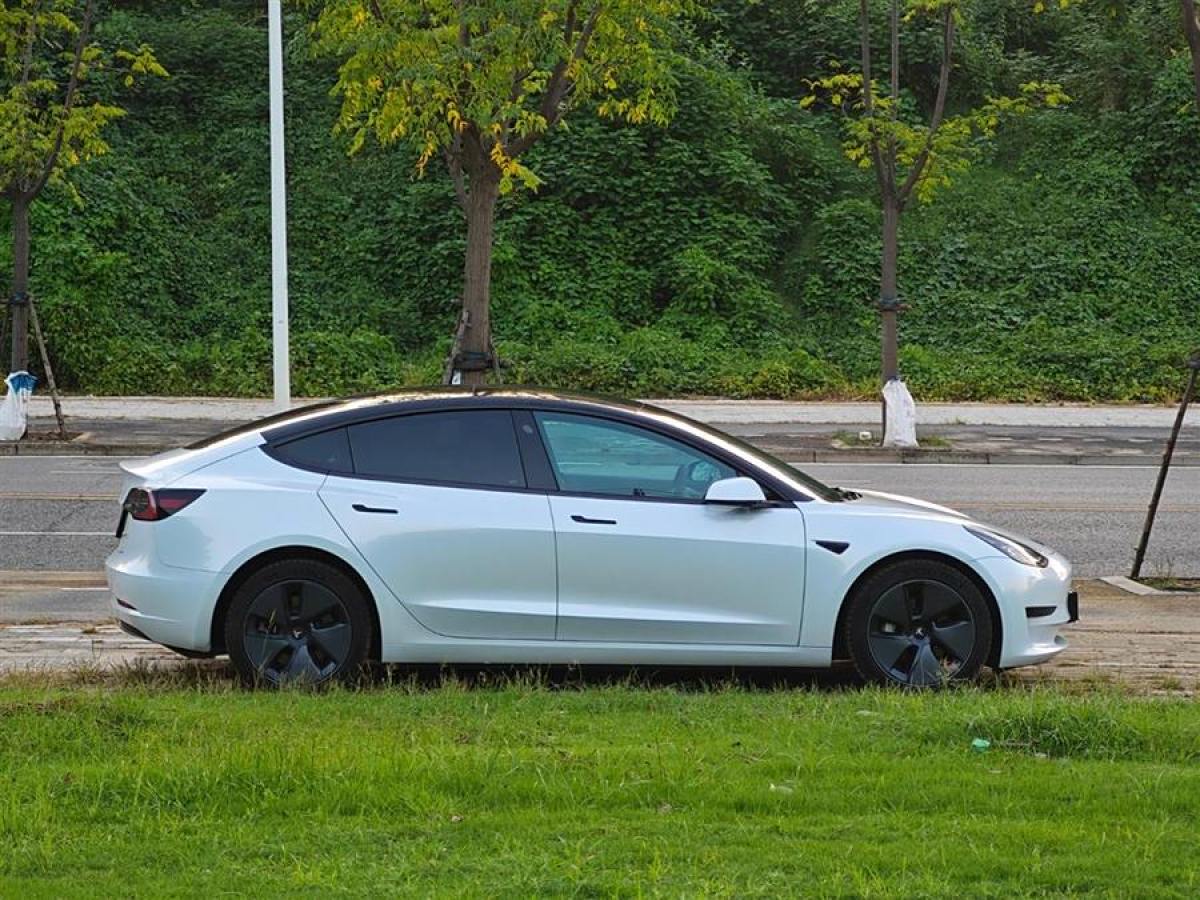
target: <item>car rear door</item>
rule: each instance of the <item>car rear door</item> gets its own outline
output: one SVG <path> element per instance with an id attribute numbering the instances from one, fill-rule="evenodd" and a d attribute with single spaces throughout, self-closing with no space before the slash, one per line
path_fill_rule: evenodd
<path id="1" fill-rule="evenodd" d="M 345 429 L 355 475 L 329 475 L 319 496 L 351 541 L 393 593 L 425 627 L 441 635 L 465 638 L 554 639 L 556 609 L 555 540 L 547 496 L 528 489 L 510 411 L 491 408 L 413 413 L 349 425 Z"/>
<path id="2" fill-rule="evenodd" d="M 550 497 L 557 542 L 560 640 L 775 645 L 797 645 L 804 599 L 805 556 L 804 517 L 792 503 L 752 509 L 703 503 L 709 483 L 743 473 L 694 447 L 648 429 L 595 416 L 545 411 L 534 415 L 559 489 Z"/>

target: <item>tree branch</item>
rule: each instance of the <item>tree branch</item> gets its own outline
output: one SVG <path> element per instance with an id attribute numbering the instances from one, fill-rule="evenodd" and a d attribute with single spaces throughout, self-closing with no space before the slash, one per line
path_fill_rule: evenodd
<path id="1" fill-rule="evenodd" d="M 40 175 L 26 195 L 31 201 L 41 193 L 52 174 L 59 158 L 64 141 L 66 127 L 78 93 L 84 52 L 90 38 L 90 32 L 95 6 L 95 0 L 88 0 L 79 32 L 73 61 L 64 99 L 62 116 L 51 152 L 47 158 Z"/>
<path id="2" fill-rule="evenodd" d="M 458 41 L 460 48 L 464 49 L 470 46 L 471 40 L 470 28 L 465 18 L 464 13 L 465 5 L 464 0 L 455 0 L 455 7 L 457 12 L 459 24 L 458 33 Z"/>
<path id="3" fill-rule="evenodd" d="M 524 81 L 535 71 L 535 66 L 528 66 L 515 73 L 510 94 L 510 102 L 514 103 L 520 98 Z"/>
<path id="4" fill-rule="evenodd" d="M 952 66 L 952 54 L 955 37 L 955 22 L 952 8 L 947 6 L 944 13 L 944 38 L 943 55 L 936 98 L 930 122 L 922 149 L 915 160 L 899 193 L 899 201 L 902 208 L 907 203 L 928 161 L 934 139 L 943 119 L 947 97 L 950 73 Z"/>
<path id="5" fill-rule="evenodd" d="M 378 0 L 370 0 L 369 7 L 371 12 L 377 21 L 382 24 L 385 20 L 384 14 Z"/>
<path id="6" fill-rule="evenodd" d="M 36 34 L 36 20 L 40 5 L 34 7 L 30 12 L 29 26 L 26 44 L 23 55 L 22 70 L 20 82 L 22 88 L 28 85 L 32 69 L 33 50 Z"/>
<path id="7" fill-rule="evenodd" d="M 544 130 L 517 137 L 505 150 L 510 157 L 516 157 L 528 150 L 543 134 L 559 122 L 563 113 L 563 102 L 572 86 L 572 81 L 568 74 L 571 65 L 584 57 L 602 11 L 602 4 L 597 3 L 579 31 L 573 47 L 568 57 L 560 60 L 555 66 L 548 81 L 539 109 L 539 114 L 546 122 Z"/>
<path id="8" fill-rule="evenodd" d="M 570 0 L 565 14 L 564 21 L 563 35 L 564 43 L 569 43 L 573 37 L 575 32 L 577 21 L 577 12 L 579 0 Z"/>
<path id="9" fill-rule="evenodd" d="M 872 79 L 872 69 L 870 39 L 870 24 L 868 6 L 868 0 L 860 0 L 860 25 L 861 59 L 863 83 L 862 87 L 864 111 L 869 122 L 873 118 L 875 110 Z M 887 183 L 885 177 L 883 159 L 872 127 L 868 146 L 881 195 L 887 197 Z"/>
<path id="10" fill-rule="evenodd" d="M 894 126 L 889 133 L 887 151 L 887 175 L 893 194 L 895 191 L 897 153 L 896 138 L 894 125 L 898 119 L 900 75 L 899 0 L 892 0 L 890 12 L 890 101 L 889 117 Z"/>
<path id="11" fill-rule="evenodd" d="M 456 133 L 452 140 L 451 145 L 443 150 L 443 154 L 452 182 L 457 200 L 465 216 L 467 209 L 468 199 L 462 165 L 462 142 L 461 135 Z"/>

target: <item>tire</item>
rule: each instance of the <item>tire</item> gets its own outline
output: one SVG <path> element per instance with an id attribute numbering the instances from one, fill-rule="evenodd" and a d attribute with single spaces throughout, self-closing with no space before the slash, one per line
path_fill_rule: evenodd
<path id="1" fill-rule="evenodd" d="M 851 594 L 845 628 L 846 645 L 859 675 L 871 682 L 917 688 L 931 688 L 975 678 L 988 658 L 995 626 L 988 602 L 977 585 L 956 567 L 936 560 L 912 559 L 890 563 L 868 577 Z"/>
<path id="2" fill-rule="evenodd" d="M 224 626 L 225 645 L 233 664 L 246 685 L 275 687 L 294 684 L 315 685 L 337 680 L 345 681 L 357 675 L 367 659 L 373 636 L 373 621 L 368 598 L 356 581 L 339 568 L 321 561 L 299 558 L 273 562 L 254 573 L 238 587 L 227 610 Z"/>

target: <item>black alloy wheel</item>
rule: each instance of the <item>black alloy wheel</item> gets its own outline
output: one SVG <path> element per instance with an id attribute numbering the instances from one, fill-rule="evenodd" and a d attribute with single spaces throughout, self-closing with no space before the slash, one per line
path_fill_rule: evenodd
<path id="1" fill-rule="evenodd" d="M 992 616 L 986 601 L 974 582 L 953 566 L 933 560 L 908 560 L 886 567 L 869 579 L 855 594 L 847 621 L 847 644 L 859 673 L 869 680 L 918 688 L 933 687 L 974 677 L 985 662 L 992 640 Z"/>
<path id="2" fill-rule="evenodd" d="M 225 622 L 226 645 L 236 668 L 247 683 L 269 685 L 314 685 L 354 675 L 365 661 L 371 642 L 372 621 L 362 589 L 339 568 L 317 560 L 286 560 L 270 564 L 243 583 L 232 600 Z"/>

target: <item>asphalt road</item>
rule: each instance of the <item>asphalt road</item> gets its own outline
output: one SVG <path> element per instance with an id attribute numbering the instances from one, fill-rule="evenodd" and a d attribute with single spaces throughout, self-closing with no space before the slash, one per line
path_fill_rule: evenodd
<path id="1" fill-rule="evenodd" d="M 1095 576 L 1127 573 L 1157 469 L 1142 466 L 862 464 L 815 464 L 804 468 L 829 483 L 907 494 L 966 511 L 983 520 L 1027 534 L 1064 552 L 1074 563 L 1077 576 Z M 113 547 L 120 477 L 117 459 L 102 457 L 0 457 L 0 621 L 105 619 L 107 598 L 99 576 L 104 558 Z M 1144 570 L 1147 574 L 1200 575 L 1200 466 L 1172 471 Z"/>

